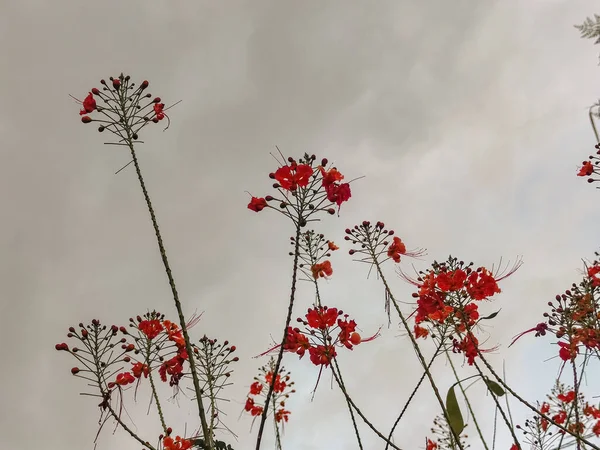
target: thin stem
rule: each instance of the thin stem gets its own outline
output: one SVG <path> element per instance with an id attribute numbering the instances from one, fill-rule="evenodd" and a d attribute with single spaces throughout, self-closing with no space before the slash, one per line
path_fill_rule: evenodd
<path id="1" fill-rule="evenodd" d="M 513 427 L 506 414 L 500 405 L 497 396 L 489 389 L 488 389 L 496 405 L 497 411 L 499 411 L 512 437 L 515 444 L 520 448 L 520 444 L 517 437 Z M 479 374 L 483 379 L 485 376 L 479 366 L 475 361 L 474 364 Z"/>
<path id="2" fill-rule="evenodd" d="M 145 441 L 144 441 L 124 423 L 117 414 L 114 410 L 111 405 L 107 403 L 106 405 L 111 414 L 120 426 L 136 440 L 145 447 L 151 450 L 156 450 L 152 445 Z"/>
<path id="3" fill-rule="evenodd" d="M 298 267 L 299 254 L 300 228 L 300 219 L 296 224 L 296 231 L 294 256 L 291 291 L 290 296 L 290 300 L 288 308 L 287 316 L 277 360 L 273 374 L 273 378 L 266 396 L 265 405 L 269 404 L 274 388 L 277 376 L 279 372 L 280 368 L 287 336 L 287 331 L 291 321 L 296 290 Z M 265 407 L 262 414 L 256 444 L 256 450 L 260 449 L 263 434 L 268 411 L 268 407 Z"/>
<path id="4" fill-rule="evenodd" d="M 280 450 L 282 449 L 281 440 L 279 429 L 276 418 L 276 400 L 274 394 L 272 398 L 273 414 L 273 421 L 275 430 L 276 446 L 276 450 Z"/>
<path id="5" fill-rule="evenodd" d="M 423 373 L 404 406 L 394 424 L 390 432 L 386 445 L 385 450 L 387 450 L 393 434 L 395 430 L 401 419 L 407 410 L 409 405 L 416 394 L 420 386 L 424 380 L 426 376 L 426 372 Z M 429 362 L 427 368 L 430 369 L 434 361 L 439 354 L 439 350 L 440 350 L 443 344 L 443 340 L 441 340 L 439 345 L 436 350 L 433 356 Z"/>
<path id="6" fill-rule="evenodd" d="M 392 302 L 410 339 L 419 360 L 425 372 L 443 413 L 444 417 L 449 425 L 451 422 L 446 407 L 435 382 L 417 342 L 412 332 L 404 315 L 400 309 L 397 301 L 393 295 L 385 277 L 384 276 L 379 262 L 373 249 L 371 249 L 371 255 L 373 262 L 382 281 L 389 298 Z M 459 448 L 462 450 L 464 449 L 459 436 L 451 426 L 450 428 L 451 432 Z"/>
<path id="7" fill-rule="evenodd" d="M 352 407 L 350 401 L 345 397 L 346 402 L 350 413 L 353 426 L 358 443 L 361 450 L 363 450 L 362 442 Z M 333 356 L 333 362 L 339 374 L 340 386 L 342 388 L 345 390 L 345 385 L 342 376 L 341 371 L 337 362 L 337 358 Z M 321 301 L 320 292 L 317 280 L 313 278 L 313 282 L 315 286 L 316 298 L 317 302 L 317 306 L 322 306 Z M 314 264 L 316 262 L 312 257 L 312 252 L 310 252 L 311 249 L 309 248 L 309 252 L 311 255 L 311 264 Z"/>
<path id="8" fill-rule="evenodd" d="M 451 357 L 446 348 L 445 354 L 449 362 L 453 373 L 465 400 L 468 409 L 470 413 L 479 436 L 485 449 L 490 450 L 484 438 L 481 430 L 472 407 L 465 390 L 462 385 L 459 378 L 454 364 Z"/>
<path id="9" fill-rule="evenodd" d="M 575 362 L 574 359 L 571 363 L 573 369 L 574 389 L 575 395 L 575 399 L 573 405 L 575 412 L 575 418 L 576 422 L 575 426 L 576 436 L 575 436 L 577 444 L 577 450 L 581 450 L 581 443 L 579 429 L 580 420 L 579 409 L 579 384 Z"/>
<path id="10" fill-rule="evenodd" d="M 143 179 L 138 160 L 133 145 L 133 138 L 128 127 L 128 145 L 130 149 L 137 175 L 147 206 L 155 233 L 161 257 L 169 282 L 183 335 L 195 392 L 201 425 L 205 443 L 207 450 L 212 450 L 213 446 L 213 440 L 208 425 L 202 400 L 202 391 L 200 386 L 191 344 L 181 304 L 172 273 L 167 257 L 166 252 L 153 207 Z"/>
<path id="11" fill-rule="evenodd" d="M 374 426 L 365 416 L 362 412 L 356 405 L 351 398 L 343 386 L 333 366 L 331 366 L 332 372 L 335 380 L 342 391 L 346 399 L 352 406 L 363 420 L 367 426 L 373 430 L 379 437 L 387 443 L 393 448 L 397 450 L 402 450 L 387 439 L 382 433 L 377 430 Z"/>
<path id="12" fill-rule="evenodd" d="M 351 403 L 348 396 L 344 395 L 350 413 L 353 426 L 358 443 L 360 449 L 363 450 L 362 442 L 357 425 Z M 345 384 L 344 384 L 340 369 L 335 356 L 333 362 L 338 373 L 339 377 L 339 385 L 342 390 L 346 392 Z M 336 380 L 337 382 L 337 377 Z"/>
<path id="13" fill-rule="evenodd" d="M 151 342 L 152 341 L 148 340 L 147 348 L 146 363 L 148 367 L 148 375 L 151 387 L 152 392 L 156 405 L 156 406 L 163 431 L 167 434 L 167 428 L 164 417 L 160 401 L 157 392 L 154 381 L 150 364 Z"/>
<path id="14" fill-rule="evenodd" d="M 514 397 L 536 414 L 543 418 L 565 432 L 574 437 L 577 437 L 574 433 L 558 423 L 547 415 L 542 413 L 536 408 L 518 394 L 511 388 L 504 381 L 494 370 L 484 357 L 481 351 L 478 348 L 478 356 L 490 372 L 496 379 L 501 386 Z M 581 437 L 581 442 L 586 444 L 596 450 L 600 450 L 600 448 L 592 443 L 588 440 Z"/>

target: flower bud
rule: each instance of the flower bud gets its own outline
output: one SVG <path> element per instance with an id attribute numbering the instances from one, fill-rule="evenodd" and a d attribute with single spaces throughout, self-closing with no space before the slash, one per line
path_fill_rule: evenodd
<path id="1" fill-rule="evenodd" d="M 71 369 L 71 373 L 74 375 L 77 375 L 75 374 L 79 373 L 80 369 L 76 367 L 74 367 Z"/>
<path id="2" fill-rule="evenodd" d="M 236 350 L 236 346 L 234 344 L 232 347 L 231 345 L 230 351 L 233 352 Z"/>
<path id="3" fill-rule="evenodd" d="M 146 80 L 145 80 L 141 83 L 140 88 L 142 90 L 143 90 L 147 88 L 149 84 L 150 83 Z"/>
<path id="4" fill-rule="evenodd" d="M 326 166 L 328 162 L 327 158 L 323 158 L 321 162 L 321 166 Z"/>
<path id="5" fill-rule="evenodd" d="M 119 89 L 121 85 L 121 81 L 118 79 L 113 79 L 112 81 L 113 87 L 116 91 L 117 90 Z"/>
<path id="6" fill-rule="evenodd" d="M 89 123 L 93 120 L 88 116 L 82 116 L 81 121 L 84 123 Z"/>
<path id="7" fill-rule="evenodd" d="M 96 88 L 92 88 L 91 92 L 95 95 L 99 95 L 100 93 L 100 91 Z"/>

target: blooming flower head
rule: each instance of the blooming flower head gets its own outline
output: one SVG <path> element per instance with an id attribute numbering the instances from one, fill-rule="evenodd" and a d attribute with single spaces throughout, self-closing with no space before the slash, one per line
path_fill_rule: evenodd
<path id="1" fill-rule="evenodd" d="M 328 277 L 332 275 L 333 272 L 330 260 L 325 260 L 324 262 L 315 264 L 311 267 L 312 274 L 315 279 Z"/>
<path id="2" fill-rule="evenodd" d="M 291 162 L 290 165 L 286 165 L 280 168 L 275 172 L 274 177 L 282 188 L 289 191 L 294 191 L 299 187 L 306 187 L 310 180 L 310 178 L 313 174 L 313 170 L 311 166 L 307 164 L 298 164 L 295 162 Z"/>
<path id="3" fill-rule="evenodd" d="M 96 110 L 97 105 L 92 92 L 89 92 L 88 96 L 83 100 L 82 104 L 83 108 L 80 112 L 80 115 L 83 115 L 88 114 Z"/>
<path id="4" fill-rule="evenodd" d="M 590 162 L 592 161 L 583 161 L 582 166 L 579 170 L 577 174 L 579 176 L 590 176 L 593 174 L 594 170 L 594 165 Z"/>
<path id="5" fill-rule="evenodd" d="M 184 439 L 177 435 L 175 439 L 169 436 L 163 437 L 163 450 L 187 450 L 192 448 L 192 443 L 190 440 Z"/>
<path id="6" fill-rule="evenodd" d="M 162 332 L 164 328 L 162 324 L 157 318 L 153 320 L 144 320 L 138 324 L 138 329 L 144 333 L 148 337 L 149 341 L 155 338 Z"/>
<path id="7" fill-rule="evenodd" d="M 253 196 L 251 199 L 250 203 L 248 205 L 248 209 L 253 210 L 251 211 L 259 212 L 261 211 L 268 206 L 267 202 L 265 198 L 258 198 Z"/>
<path id="8" fill-rule="evenodd" d="M 96 88 L 91 89 L 83 101 L 77 100 L 81 105 L 80 115 L 82 123 L 99 122 L 98 132 L 108 130 L 119 138 L 118 143 L 137 141 L 139 133 L 148 123 L 156 123 L 168 117 L 165 112 L 165 105 L 158 96 L 150 101 L 151 94 L 145 94 L 144 90 L 148 87 L 148 81 L 143 81 L 138 87 L 129 77 L 122 74 L 117 78 L 110 77 L 112 87 L 104 80 L 99 81 L 103 86 L 102 91 Z M 103 113 L 96 117 L 90 115 L 95 111 Z"/>

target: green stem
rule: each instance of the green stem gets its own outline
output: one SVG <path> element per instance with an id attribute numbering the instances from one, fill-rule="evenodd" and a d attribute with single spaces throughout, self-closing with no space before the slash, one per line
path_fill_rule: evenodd
<path id="1" fill-rule="evenodd" d="M 268 410 L 266 406 L 269 402 L 273 393 L 274 388 L 277 376 L 279 372 L 280 368 L 287 336 L 287 331 L 290 324 L 295 298 L 297 280 L 299 253 L 300 229 L 300 219 L 296 224 L 296 231 L 294 255 L 292 279 L 290 298 L 286 320 L 277 360 L 273 374 L 272 382 L 270 383 L 265 402 L 265 407 L 262 414 L 255 449 L 259 450 L 262 442 L 262 437 L 266 421 Z"/>
<path id="2" fill-rule="evenodd" d="M 383 283 L 389 299 L 391 300 L 411 341 L 412 345 L 425 372 L 443 413 L 444 417 L 448 424 L 450 424 L 449 416 L 443 400 L 419 346 L 412 332 L 404 315 L 400 309 L 397 301 L 393 295 L 385 277 L 384 276 L 375 251 L 371 247 L 371 256 L 378 273 Z M 460 437 L 451 426 L 450 428 L 451 432 L 458 446 L 461 450 L 465 449 L 460 441 Z"/>
<path id="3" fill-rule="evenodd" d="M 514 442 L 520 449 L 520 444 L 517 437 L 513 427 L 506 414 L 500 405 L 496 395 L 489 389 L 488 389 L 496 405 L 497 409 L 500 413 L 504 421 L 504 422 L 512 436 Z M 481 376 L 483 380 L 485 376 L 476 361 L 474 364 L 480 376 Z"/>
<path id="4" fill-rule="evenodd" d="M 154 381 L 150 364 L 151 342 L 152 341 L 148 340 L 147 349 L 146 347 L 147 352 L 146 357 L 146 363 L 148 367 L 148 375 L 151 387 L 152 392 L 156 405 L 159 417 L 164 433 L 167 434 L 167 427 L 165 422 L 163 413 L 160 401 L 157 392 Z"/>
<path id="5" fill-rule="evenodd" d="M 155 233 L 161 257 L 169 282 L 183 335 L 195 392 L 200 420 L 204 439 L 207 450 L 213 450 L 213 440 L 208 425 L 202 400 L 202 391 L 200 387 L 199 380 L 193 355 L 193 351 L 188 333 L 187 327 L 181 304 L 172 273 L 167 257 L 166 252 L 153 207 L 143 179 L 138 160 L 134 149 L 131 131 L 127 127 L 128 139 L 128 145 L 130 149 L 137 175 L 146 203 Z"/>
<path id="6" fill-rule="evenodd" d="M 363 450 L 361 438 L 358 429 L 352 406 L 348 399 L 345 397 L 346 402 L 350 413 L 353 426 L 358 443 L 361 450 Z M 336 357 L 334 357 L 333 362 L 339 375 L 340 383 L 340 387 L 345 390 L 345 385 L 343 381 L 342 375 Z M 317 279 L 313 279 L 316 294 L 317 306 L 322 306 L 321 301 L 320 292 Z M 311 263 L 315 264 L 316 262 L 313 257 L 310 246 L 309 242 L 309 252 L 311 256 Z"/>
<path id="7" fill-rule="evenodd" d="M 362 442 L 357 425 L 351 403 L 348 396 L 344 395 L 350 413 L 353 426 L 358 443 L 360 449 L 363 450 Z M 342 390 L 346 392 L 345 384 L 344 384 L 341 372 L 335 356 L 333 362 L 338 373 L 339 377 L 339 385 Z"/>
<path id="8" fill-rule="evenodd" d="M 470 413 L 479 436 L 485 449 L 490 450 L 484 438 L 481 430 L 472 407 L 465 390 L 462 385 L 459 378 L 454 364 L 451 357 L 446 348 L 445 354 L 449 362 L 453 373 L 465 400 L 468 409 Z"/>
<path id="9" fill-rule="evenodd" d="M 404 406 L 394 424 L 389 434 L 388 441 L 391 441 L 394 432 L 401 419 L 407 410 L 412 400 L 416 394 L 420 386 L 424 380 L 426 376 L 425 371 L 423 373 Z M 427 367 L 430 369 L 434 361 L 439 354 L 439 350 L 440 350 L 443 344 L 443 339 L 442 339 L 433 356 L 429 362 Z M 389 449 L 388 448 L 389 444 L 386 444 L 385 450 Z"/>
<path id="10" fill-rule="evenodd" d="M 332 372 L 335 380 L 340 388 L 346 399 L 352 406 L 363 420 L 367 426 L 373 430 L 383 441 L 387 443 L 393 448 L 397 450 L 402 450 L 387 439 L 382 433 L 377 430 L 374 426 L 366 417 L 353 401 L 347 392 L 340 380 L 333 366 L 331 366 Z"/>
<path id="11" fill-rule="evenodd" d="M 276 450 L 280 450 L 282 449 L 281 440 L 279 429 L 276 418 L 276 402 L 275 395 L 272 396 L 273 417 L 273 421 L 275 430 L 276 446 Z"/>
<path id="12" fill-rule="evenodd" d="M 533 412 L 546 420 L 565 432 L 574 437 L 578 437 L 576 435 L 565 427 L 559 424 L 547 415 L 542 413 L 536 408 L 518 394 L 511 388 L 504 381 L 494 370 L 484 357 L 481 351 L 478 348 L 478 355 L 486 367 L 502 387 L 514 397 Z M 581 441 L 596 450 L 600 450 L 600 448 L 592 443 L 588 440 L 581 437 Z"/>

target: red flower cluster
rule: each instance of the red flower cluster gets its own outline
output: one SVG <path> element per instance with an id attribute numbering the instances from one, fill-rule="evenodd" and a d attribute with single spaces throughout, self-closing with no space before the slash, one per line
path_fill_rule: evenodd
<path id="1" fill-rule="evenodd" d="M 335 167 L 327 171 L 322 165 L 317 168 L 320 170 L 322 177 L 322 184 L 327 195 L 328 200 L 336 204 L 340 207 L 342 203 L 349 200 L 351 196 L 351 191 L 349 183 L 338 183 L 345 178 Z"/>
<path id="2" fill-rule="evenodd" d="M 165 436 L 163 440 L 163 450 L 186 450 L 191 449 L 193 444 L 191 440 L 184 439 L 177 435 L 175 439 L 169 436 Z"/>
<path id="3" fill-rule="evenodd" d="M 290 157 L 286 162 L 273 173 L 268 176 L 277 182 L 272 186 L 280 191 L 284 196 L 284 200 L 276 199 L 272 196 L 258 197 L 252 196 L 247 208 L 258 213 L 268 206 L 267 202 L 274 200 L 280 201 L 281 208 L 285 209 L 292 204 L 292 210 L 297 206 L 295 201 L 290 200 L 289 193 L 293 195 L 300 189 L 307 189 L 310 194 L 303 199 L 304 204 L 301 209 L 305 206 L 310 208 L 311 213 L 317 210 L 324 210 L 331 214 L 335 213 L 334 208 L 321 208 L 323 197 L 338 206 L 338 210 L 342 203 L 349 200 L 351 196 L 350 183 L 339 183 L 345 177 L 335 168 L 325 169 L 328 160 L 323 159 L 320 165 L 315 169 L 313 165 L 316 155 L 306 155 L 298 161 Z M 317 188 L 317 179 L 320 174 L 324 193 Z"/>
<path id="4" fill-rule="evenodd" d="M 328 277 L 332 275 L 333 272 L 330 260 L 326 260 L 326 261 L 312 265 L 311 270 L 312 274 L 315 279 Z"/>
<path id="5" fill-rule="evenodd" d="M 446 331 L 451 334 L 458 334 L 459 339 L 454 339 L 453 352 L 458 353 L 464 353 L 470 366 L 474 363 L 478 351 L 487 352 L 492 350 L 479 349 L 479 344 L 477 339 L 470 330 L 475 326 L 480 317 L 477 302 L 488 298 L 500 292 L 496 278 L 484 267 L 474 270 L 451 257 L 447 263 L 440 264 L 434 261 L 433 268 L 415 280 L 410 278 L 400 270 L 401 277 L 420 289 L 413 296 L 417 298 L 417 307 L 415 311 L 415 321 L 414 334 L 416 338 L 424 338 L 429 335 L 429 330 L 418 324 L 425 322 L 429 323 L 436 327 L 440 324 L 450 325 Z M 504 278 L 512 273 L 519 267 L 518 263 L 509 274 L 500 278 Z"/>
<path id="6" fill-rule="evenodd" d="M 252 396 L 265 395 L 273 381 L 273 370 L 275 363 L 273 358 L 268 365 L 261 368 L 262 376 L 254 379 L 257 380 L 251 384 L 249 394 L 244 407 L 245 411 L 256 417 L 263 413 L 264 407 L 257 403 Z M 285 401 L 289 396 L 289 394 L 295 392 L 294 388 L 290 390 L 294 383 L 290 381 L 290 376 L 288 372 L 282 376 L 280 370 L 280 374 L 277 374 L 273 389 L 273 402 L 276 406 L 274 409 L 275 413 L 274 418 L 276 422 L 287 421 L 289 420 L 290 411 L 285 409 Z"/>
<path id="7" fill-rule="evenodd" d="M 348 320 L 348 315 L 337 309 L 322 306 L 313 308 L 309 308 L 304 320 L 299 317 L 298 321 L 308 327 L 305 332 L 297 328 L 288 327 L 287 335 L 284 346 L 284 351 L 296 353 L 302 358 L 308 349 L 311 361 L 314 365 L 328 367 L 332 359 L 337 355 L 336 346 L 345 347 L 352 350 L 355 345 L 373 340 L 378 336 L 379 332 L 364 340 L 356 330 L 357 323 L 353 320 Z M 328 337 L 337 334 L 336 338 L 331 342 Z M 262 354 L 266 354 L 281 346 L 277 346 Z"/>
<path id="8" fill-rule="evenodd" d="M 97 96 L 99 94 L 99 90 L 95 88 L 94 88 L 83 101 L 82 104 L 83 108 L 80 112 L 80 115 L 83 115 L 88 114 L 96 110 L 97 106 L 96 101 L 94 98 L 94 92 Z"/>

